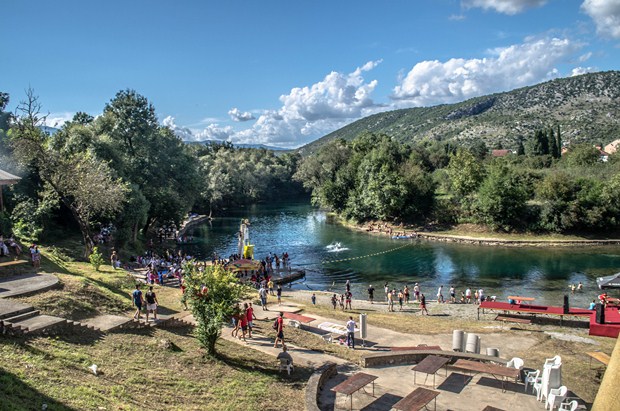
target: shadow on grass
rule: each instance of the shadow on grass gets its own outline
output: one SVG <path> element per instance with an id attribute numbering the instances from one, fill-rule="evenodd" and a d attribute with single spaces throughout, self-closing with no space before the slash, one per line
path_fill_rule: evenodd
<path id="1" fill-rule="evenodd" d="M 63 404 L 46 395 L 43 394 L 11 372 L 4 370 L 0 372 L 0 409 L 5 410 L 37 410 L 46 409 L 50 411 L 70 411 L 74 409 Z M 46 408 L 43 407 L 46 403 Z"/>
<path id="2" fill-rule="evenodd" d="M 311 368 L 299 365 L 295 365 L 293 372 L 289 375 L 284 371 L 279 371 L 278 363 L 275 356 L 272 362 L 265 363 L 263 359 L 252 355 L 255 351 L 250 349 L 246 349 L 237 356 L 237 352 L 233 355 L 218 342 L 216 359 L 233 368 L 241 371 L 258 372 L 273 377 L 296 382 L 306 382 L 310 377 L 314 370 Z"/>

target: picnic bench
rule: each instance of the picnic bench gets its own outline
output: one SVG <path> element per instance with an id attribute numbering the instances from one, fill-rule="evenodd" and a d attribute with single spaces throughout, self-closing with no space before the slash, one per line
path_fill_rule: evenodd
<path id="1" fill-rule="evenodd" d="M 446 378 L 447 376 L 447 364 L 450 360 L 449 358 L 436 356 L 434 355 L 430 355 L 425 357 L 422 361 L 412 368 L 414 372 L 414 386 L 416 383 L 416 376 L 417 372 L 421 372 L 427 374 L 425 380 L 425 384 L 429 374 L 433 374 L 433 390 L 435 387 L 435 382 L 436 374 L 438 370 L 445 366 L 446 368 Z"/>
<path id="2" fill-rule="evenodd" d="M 532 297 L 518 296 L 507 296 L 508 300 L 515 300 L 517 304 L 528 304 L 536 300 Z"/>
<path id="3" fill-rule="evenodd" d="M 344 394 L 350 397 L 350 408 L 352 411 L 352 397 L 354 393 L 364 388 L 368 384 L 372 383 L 373 387 L 373 398 L 374 396 L 374 381 L 379 377 L 368 374 L 361 372 L 359 372 L 346 379 L 346 380 L 332 388 L 331 391 L 338 393 Z"/>
<path id="4" fill-rule="evenodd" d="M 402 411 L 418 411 L 424 408 L 434 399 L 434 408 L 436 411 L 436 398 L 440 393 L 440 392 L 419 387 L 413 391 L 405 397 L 392 406 L 392 408 Z"/>
<path id="5" fill-rule="evenodd" d="M 485 363 L 462 359 L 458 359 L 452 366 L 455 368 L 467 371 L 471 371 L 473 373 L 483 373 L 488 374 L 499 380 L 498 376 L 503 378 L 501 379 L 502 385 L 502 392 L 506 392 L 505 383 L 506 378 L 511 378 L 516 382 L 520 374 L 520 370 L 518 369 L 495 364 Z"/>
<path id="6" fill-rule="evenodd" d="M 609 364 L 610 360 L 610 356 L 605 353 L 598 351 L 594 351 L 596 352 L 586 352 L 586 353 L 590 358 L 590 369 L 593 358 L 599 362 L 607 366 Z"/>

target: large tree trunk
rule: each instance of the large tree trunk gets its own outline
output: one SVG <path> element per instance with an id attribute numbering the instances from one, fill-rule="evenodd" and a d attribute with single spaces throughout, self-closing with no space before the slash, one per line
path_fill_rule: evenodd
<path id="1" fill-rule="evenodd" d="M 90 222 L 86 219 L 82 217 L 74 205 L 63 197 L 62 202 L 68 207 L 72 214 L 74 218 L 78 224 L 83 237 L 84 247 L 85 247 L 83 256 L 86 260 L 90 255 L 94 247 L 94 244 L 90 230 Z"/>

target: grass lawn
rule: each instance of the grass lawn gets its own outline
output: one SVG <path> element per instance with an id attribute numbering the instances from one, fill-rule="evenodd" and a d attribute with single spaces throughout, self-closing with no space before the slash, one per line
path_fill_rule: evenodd
<path id="1" fill-rule="evenodd" d="M 299 366 L 291 377 L 278 373 L 275 359 L 269 355 L 222 340 L 217 345 L 219 356 L 214 359 L 204 358 L 202 350 L 189 329 L 152 329 L 148 328 L 103 335 L 68 335 L 56 337 L 38 337 L 0 338 L 0 410 L 40 410 L 45 402 L 50 410 L 131 410 L 146 409 L 169 410 L 278 410 L 298 408 L 303 402 L 305 384 L 312 371 Z M 42 271 L 57 274 L 61 283 L 59 288 L 19 299 L 33 305 L 44 313 L 79 320 L 105 313 L 128 315 L 133 311 L 129 294 L 136 284 L 127 273 L 104 265 L 98 273 L 87 263 L 76 261 L 61 248 L 43 248 Z M 155 286 L 163 311 L 172 312 L 181 310 L 179 289 Z M 97 364 L 102 374 L 96 376 L 87 368 L 92 364 Z"/>

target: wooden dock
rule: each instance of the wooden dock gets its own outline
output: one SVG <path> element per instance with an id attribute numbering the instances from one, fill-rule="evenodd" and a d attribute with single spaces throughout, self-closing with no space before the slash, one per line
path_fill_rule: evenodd
<path id="1" fill-rule="evenodd" d="M 281 284 L 279 285 L 292 283 L 298 280 L 305 278 L 305 270 L 297 269 L 284 269 L 280 270 L 275 270 L 273 275 L 272 280 L 276 285 Z"/>

